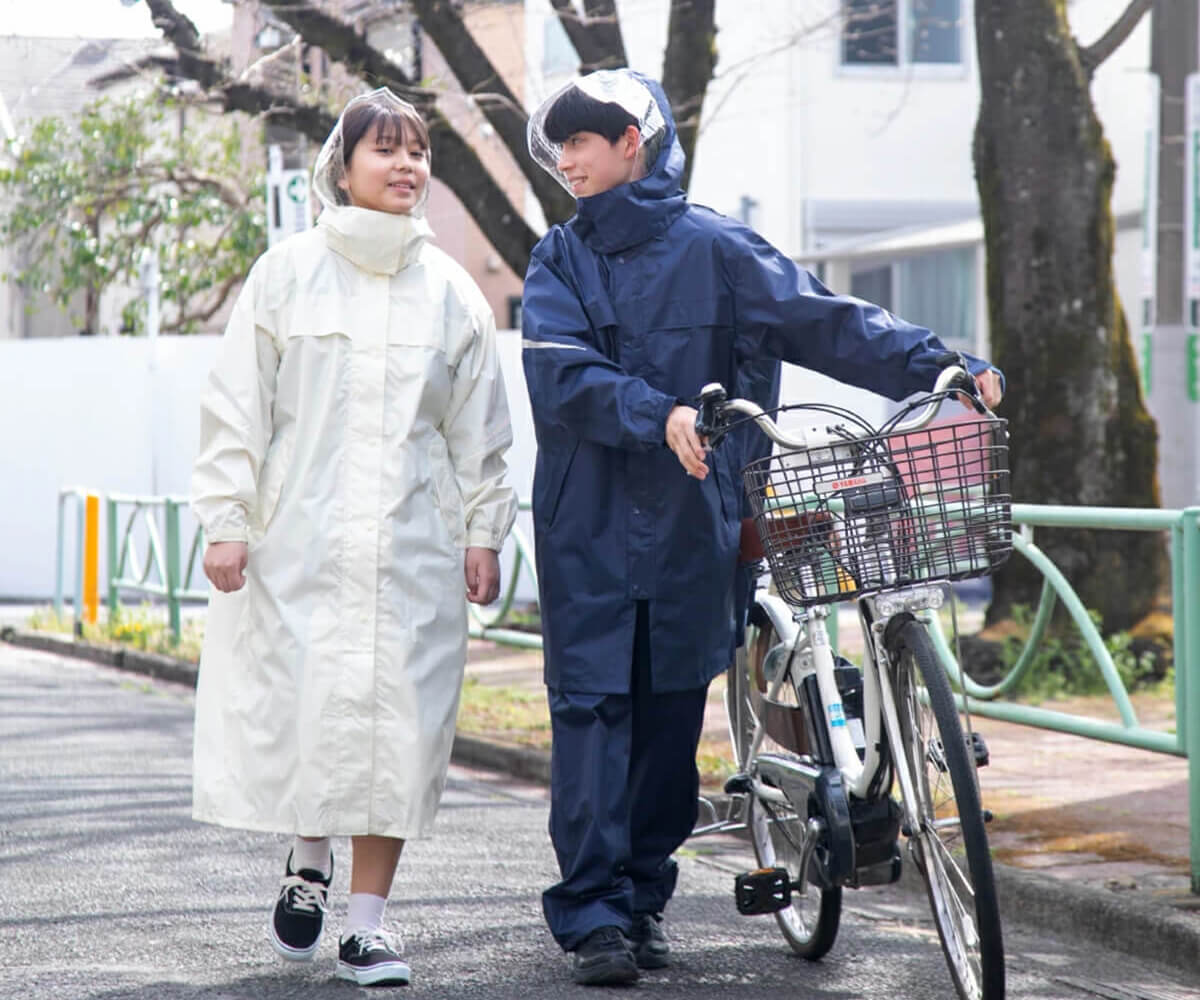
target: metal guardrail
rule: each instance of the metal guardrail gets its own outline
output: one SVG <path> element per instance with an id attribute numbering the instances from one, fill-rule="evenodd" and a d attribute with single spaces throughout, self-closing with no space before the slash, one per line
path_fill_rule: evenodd
<path id="1" fill-rule="evenodd" d="M 107 600 L 110 618 L 117 613 L 120 593 L 127 592 L 163 599 L 166 603 L 169 627 L 176 642 L 181 634 L 181 600 L 208 600 L 208 587 L 192 589 L 191 584 L 203 546 L 202 530 L 196 526 L 185 563 L 181 547 L 180 512 L 188 506 L 186 498 L 109 494 L 106 499 L 107 540 Z M 139 528 L 145 534 L 145 559 L 141 558 L 137 540 Z"/>
<path id="2" fill-rule="evenodd" d="M 1188 761 L 1191 892 L 1200 894 L 1200 623 L 1194 614 L 1200 601 L 1200 507 L 1172 510 L 1128 508 L 1087 508 L 1013 504 L 1013 522 L 1022 528 L 1014 537 L 1014 550 L 1031 561 L 1044 577 L 1043 590 L 1028 638 L 1015 664 L 999 682 L 983 687 L 962 672 L 938 625 L 930 631 L 945 669 L 972 714 L 1183 757 Z M 1110 655 L 1086 608 L 1060 571 L 1033 542 L 1034 527 L 1064 527 L 1107 530 L 1168 532 L 1174 619 L 1174 654 L 1176 725 L 1174 734 L 1139 725 L 1132 703 Z M 1029 671 L 1058 601 L 1064 605 L 1098 666 L 1121 720 L 1117 723 L 997 699 L 1013 693 Z"/>
<path id="3" fill-rule="evenodd" d="M 520 527 L 514 525 L 509 537 L 514 550 L 513 563 L 509 571 L 509 581 L 503 592 L 500 607 L 491 612 L 475 604 L 468 604 L 469 625 L 468 632 L 472 638 L 485 639 L 521 648 L 542 649 L 543 643 L 540 633 L 510 627 L 505 623 L 513 612 L 515 595 L 523 569 L 527 572 L 533 587 L 533 594 L 537 594 L 537 584 L 536 565 L 531 544 Z M 525 512 L 531 510 L 531 502 L 520 501 L 519 510 Z"/>

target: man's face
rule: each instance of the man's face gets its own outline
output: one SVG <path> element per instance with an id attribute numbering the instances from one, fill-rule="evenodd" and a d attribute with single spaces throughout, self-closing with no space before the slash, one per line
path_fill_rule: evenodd
<path id="1" fill-rule="evenodd" d="M 638 146 L 638 131 L 632 125 L 612 144 L 600 133 L 583 131 L 574 133 L 564 141 L 556 168 L 568 179 L 573 194 L 578 198 L 590 197 L 611 189 L 632 179 Z"/>

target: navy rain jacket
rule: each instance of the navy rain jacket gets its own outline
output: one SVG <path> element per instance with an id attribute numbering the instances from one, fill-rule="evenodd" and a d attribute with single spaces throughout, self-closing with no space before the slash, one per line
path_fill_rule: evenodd
<path id="1" fill-rule="evenodd" d="M 577 202 L 577 215 L 551 229 L 533 250 L 523 294 L 523 360 L 538 444 L 532 497 L 547 685 L 562 691 L 587 693 L 629 693 L 637 600 L 649 600 L 653 691 L 664 692 L 700 688 L 729 665 L 734 648 L 738 537 L 742 512 L 741 459 L 748 446 L 718 447 L 710 456 L 711 474 L 702 482 L 689 477 L 665 441 L 665 421 L 674 405 L 694 399 L 705 382 L 719 381 L 730 389 L 763 382 L 779 358 L 895 399 L 932 388 L 940 369 L 935 356 L 946 349 L 932 333 L 861 300 L 834 294 L 748 227 L 705 208 L 688 204 L 680 187 L 684 158 L 664 94 L 657 83 L 641 76 L 663 109 L 668 133 L 649 176 Z M 987 363 L 968 358 L 973 373 L 987 369 Z"/>

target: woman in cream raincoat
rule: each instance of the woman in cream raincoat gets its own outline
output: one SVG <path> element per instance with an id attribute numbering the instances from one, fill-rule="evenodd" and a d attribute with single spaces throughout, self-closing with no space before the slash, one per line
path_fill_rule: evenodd
<path id="1" fill-rule="evenodd" d="M 276 245 L 254 264 L 233 312 L 202 403 L 201 442 L 193 479 L 193 508 L 207 535 L 205 570 L 214 584 L 199 678 L 194 751 L 194 817 L 217 824 L 296 836 L 271 921 L 271 942 L 284 958 L 309 961 L 318 949 L 333 861 L 328 837 L 352 837 L 351 897 L 336 973 L 361 985 L 408 981 L 408 969 L 380 922 L 403 840 L 429 834 L 445 780 L 466 653 L 466 598 L 484 604 L 498 594 L 498 552 L 515 516 L 515 496 L 503 481 L 511 432 L 490 309 L 469 275 L 428 241 L 429 134 L 416 111 L 385 89 L 351 100 L 318 157 L 313 185 L 324 207 L 315 228 Z"/>

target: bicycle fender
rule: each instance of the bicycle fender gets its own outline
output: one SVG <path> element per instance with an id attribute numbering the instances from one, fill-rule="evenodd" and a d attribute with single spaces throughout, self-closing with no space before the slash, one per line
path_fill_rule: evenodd
<path id="1" fill-rule="evenodd" d="M 800 627 L 793 617 L 792 611 L 780 597 L 761 590 L 756 593 L 750 614 L 752 623 L 759 625 L 764 617 L 773 627 L 779 640 L 791 647 L 794 643 Z"/>

